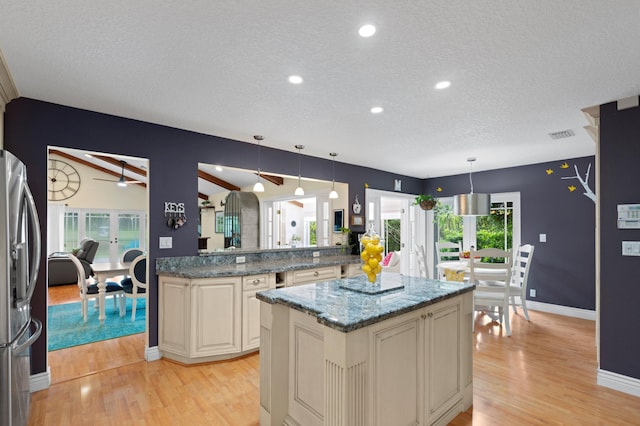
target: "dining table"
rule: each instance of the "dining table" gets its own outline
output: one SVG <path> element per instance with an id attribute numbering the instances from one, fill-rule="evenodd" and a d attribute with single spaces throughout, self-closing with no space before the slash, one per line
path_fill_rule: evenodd
<path id="1" fill-rule="evenodd" d="M 128 274 L 131 262 L 106 262 L 104 263 L 96 263 L 92 264 L 92 268 L 96 276 L 98 289 L 99 319 L 100 323 L 103 324 L 106 318 L 105 311 L 106 287 L 106 282 L 108 278 L 120 275 Z"/>
<path id="2" fill-rule="evenodd" d="M 436 268 L 441 271 L 447 276 L 447 269 L 451 278 L 446 280 L 450 281 L 462 281 L 470 279 L 470 258 L 460 258 L 460 260 L 455 260 L 443 261 L 436 264 Z M 483 273 L 493 275 L 495 275 L 495 270 L 491 269 L 475 268 L 475 275 L 479 278 L 481 278 Z"/>

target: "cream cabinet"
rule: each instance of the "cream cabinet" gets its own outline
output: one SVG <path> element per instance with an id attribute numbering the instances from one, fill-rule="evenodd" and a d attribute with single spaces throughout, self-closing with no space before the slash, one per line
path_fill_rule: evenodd
<path id="1" fill-rule="evenodd" d="M 190 355 L 195 357 L 218 355 L 240 352 L 241 348 L 241 326 L 240 322 L 241 304 L 241 277 L 226 277 L 224 278 L 194 280 L 191 291 L 192 305 L 192 318 L 191 348 Z"/>
<path id="2" fill-rule="evenodd" d="M 293 286 L 337 279 L 341 278 L 341 269 L 340 265 L 334 265 L 332 266 L 328 266 L 316 268 L 296 270 L 287 272 L 288 276 L 286 280 L 286 286 Z"/>
<path id="3" fill-rule="evenodd" d="M 256 296 L 257 292 L 271 288 L 275 288 L 275 274 L 262 274 L 264 275 L 249 276 L 243 277 L 242 314 L 242 351 L 246 351 L 258 348 L 260 344 L 260 303 Z"/>
<path id="4" fill-rule="evenodd" d="M 472 374 L 472 293 L 468 292 L 416 310 L 346 333 L 320 325 L 314 317 L 279 304 L 264 304 L 263 325 L 269 337 L 263 342 L 264 364 L 261 356 L 261 397 L 261 424 L 282 424 L 285 418 L 292 419 L 290 424 L 359 426 L 416 425 L 446 425 L 459 413 L 471 406 L 473 397 Z M 288 353 L 288 364 L 284 359 Z M 283 326 L 288 329 L 282 334 Z"/>
<path id="5" fill-rule="evenodd" d="M 189 336 L 191 332 L 191 307 L 190 286 L 191 280 L 185 278 L 173 277 L 161 277 L 159 287 L 159 349 L 181 356 L 185 357 L 189 355 Z"/>
<path id="6" fill-rule="evenodd" d="M 235 357 L 259 347 L 260 321 L 260 305 L 256 298 L 257 291 L 275 288 L 275 274 L 264 274 L 253 276 L 236 276 L 198 279 L 190 279 L 167 276 L 159 276 L 159 347 L 165 357 L 185 363 L 203 362 Z"/>
<path id="7" fill-rule="evenodd" d="M 467 364 L 463 365 L 462 349 L 463 341 L 460 337 L 463 324 L 471 320 L 462 315 L 462 306 L 463 298 L 458 297 L 396 318 L 386 323 L 382 323 L 371 328 L 370 335 L 373 350 L 371 358 L 373 370 L 371 403 L 374 408 L 372 415 L 372 425 L 407 424 L 430 425 L 438 422 L 440 418 L 452 419 L 451 414 L 461 412 L 463 396 L 463 390 L 470 381 L 471 366 Z"/>

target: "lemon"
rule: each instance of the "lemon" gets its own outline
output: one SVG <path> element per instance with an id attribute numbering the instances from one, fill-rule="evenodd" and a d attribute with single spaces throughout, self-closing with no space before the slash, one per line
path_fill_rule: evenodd
<path id="1" fill-rule="evenodd" d="M 373 258 L 372 258 L 368 260 L 368 264 L 371 268 L 373 270 L 378 266 L 379 262 L 374 256 Z"/>
<path id="2" fill-rule="evenodd" d="M 370 274 L 372 272 L 372 268 L 367 264 L 364 264 L 362 267 L 362 271 L 366 273 L 366 274 Z"/>

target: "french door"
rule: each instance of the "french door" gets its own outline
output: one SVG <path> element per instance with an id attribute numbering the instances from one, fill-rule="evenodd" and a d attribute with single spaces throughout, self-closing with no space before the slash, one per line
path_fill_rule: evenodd
<path id="1" fill-rule="evenodd" d="M 108 210 L 74 209 L 68 209 L 65 213 L 65 245 L 67 249 L 77 247 L 81 238 L 88 237 L 99 242 L 98 250 L 93 263 L 114 263 L 119 261 L 120 256 L 127 248 L 139 248 L 146 252 L 145 242 L 146 214 L 142 211 Z"/>

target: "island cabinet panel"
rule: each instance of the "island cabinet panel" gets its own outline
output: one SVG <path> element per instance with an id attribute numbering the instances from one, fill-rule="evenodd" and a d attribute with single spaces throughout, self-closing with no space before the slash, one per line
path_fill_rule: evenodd
<path id="1" fill-rule="evenodd" d="M 420 425 L 424 380 L 424 315 L 421 311 L 399 317 L 373 327 L 370 332 L 371 350 L 371 388 L 372 425 Z"/>
<path id="2" fill-rule="evenodd" d="M 324 373 L 323 369 L 324 359 L 324 339 L 323 332 L 314 318 L 300 312 L 295 311 L 291 313 L 289 327 L 289 334 L 292 338 L 292 343 L 289 347 L 289 399 L 291 403 L 290 410 L 291 418 L 301 425 L 318 426 L 323 425 L 324 409 Z"/>
<path id="3" fill-rule="evenodd" d="M 343 329 L 344 320 L 356 314 L 347 314 L 349 299 L 353 299 L 352 309 L 367 306 L 369 310 L 386 300 L 400 299 L 404 291 L 369 297 L 346 293 L 337 284 L 325 283 L 298 292 L 295 288 L 269 291 L 258 295 L 261 301 L 261 425 L 330 425 L 334 426 L 445 425 L 472 404 L 472 315 L 473 293 L 467 284 L 459 284 L 464 293 L 450 295 L 439 301 L 391 316 L 368 320 L 365 325 Z M 421 294 L 420 285 L 433 286 L 435 293 L 443 287 L 456 285 L 428 280 L 416 282 L 417 278 L 405 278 L 408 289 L 405 294 Z M 297 309 L 302 297 L 320 301 L 313 310 L 325 309 L 316 316 L 314 311 Z M 335 316 L 341 322 L 332 322 Z"/>
<path id="4" fill-rule="evenodd" d="M 203 280 L 198 280 L 192 288 L 192 298 L 194 305 L 192 312 L 193 339 L 191 350 L 191 356 L 207 356 L 241 352 L 241 300 L 240 277 L 229 277 Z"/>
<path id="5" fill-rule="evenodd" d="M 457 299 L 458 303 L 446 302 L 438 309 L 426 310 L 427 341 L 426 376 L 428 403 L 427 424 L 432 424 L 455 407 L 457 412 L 462 411 L 461 404 L 463 398 L 461 377 L 464 367 L 460 356 L 462 345 L 461 335 L 463 318 L 461 300 Z"/>
<path id="6" fill-rule="evenodd" d="M 185 356 L 189 354 L 190 318 L 190 279 L 171 277 L 166 277 L 159 289 L 159 350 L 168 350 L 180 355 Z"/>

